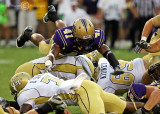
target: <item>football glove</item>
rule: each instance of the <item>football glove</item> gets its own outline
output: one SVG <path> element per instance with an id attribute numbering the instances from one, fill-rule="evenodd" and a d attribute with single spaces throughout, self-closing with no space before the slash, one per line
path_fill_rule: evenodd
<path id="1" fill-rule="evenodd" d="M 44 15 L 43 20 L 44 23 L 47 23 L 49 21 L 55 22 L 60 19 L 58 15 L 57 14 L 55 7 L 53 5 L 49 5 L 51 6 L 48 6 L 48 12 Z"/>
<path id="2" fill-rule="evenodd" d="M 114 72 L 110 73 L 113 75 L 119 75 L 124 73 L 124 71 L 119 68 L 121 67 L 118 66 L 114 68 Z"/>
<path id="3" fill-rule="evenodd" d="M 137 114 L 150 114 L 150 112 L 148 110 L 147 112 L 145 108 L 144 110 L 143 106 L 142 108 L 140 108 L 134 113 Z"/>
<path id="4" fill-rule="evenodd" d="M 8 101 L 5 99 L 1 97 L 0 98 L 0 106 L 1 104 L 2 108 L 6 108 L 8 105 Z"/>
<path id="5" fill-rule="evenodd" d="M 143 49 L 150 49 L 151 47 L 146 41 L 142 40 L 140 40 L 140 41 L 136 43 L 136 45 L 135 50 L 134 48 L 135 53 L 141 53 L 139 52 Z"/>

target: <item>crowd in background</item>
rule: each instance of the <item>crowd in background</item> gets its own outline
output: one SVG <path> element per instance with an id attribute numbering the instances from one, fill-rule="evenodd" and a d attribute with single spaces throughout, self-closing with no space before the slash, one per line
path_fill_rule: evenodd
<path id="1" fill-rule="evenodd" d="M 55 24 L 51 22 L 43 23 L 43 17 L 46 12 L 49 5 L 54 5 L 56 8 L 58 14 L 63 21 L 69 26 L 73 24 L 74 20 L 81 17 L 85 17 L 90 19 L 96 28 L 100 28 L 104 30 L 106 39 L 106 44 L 110 46 L 110 48 L 124 48 L 129 45 L 128 49 L 132 50 L 135 46 L 135 42 L 140 40 L 142 30 L 144 25 L 147 20 L 160 13 L 160 0 L 0 0 L 0 46 L 7 46 L 5 47 L 15 46 L 16 39 L 23 31 L 26 26 L 32 26 L 34 32 L 42 34 L 46 39 L 51 38 L 54 33 L 56 29 Z"/>

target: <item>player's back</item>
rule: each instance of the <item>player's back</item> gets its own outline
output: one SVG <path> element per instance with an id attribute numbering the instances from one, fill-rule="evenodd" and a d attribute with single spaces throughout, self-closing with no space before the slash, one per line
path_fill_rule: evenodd
<path id="1" fill-rule="evenodd" d="M 110 73 L 114 71 L 114 70 L 109 63 L 107 59 L 103 58 L 102 58 L 99 60 L 100 74 L 98 78 L 98 82 L 97 83 L 107 92 L 113 93 L 117 90 L 128 89 L 131 83 L 134 82 L 138 83 L 141 82 L 142 78 L 143 75 L 145 71 L 145 67 L 142 59 L 138 58 L 133 60 L 134 61 L 129 61 L 119 60 L 120 66 L 120 67 L 124 72 L 124 74 L 118 75 L 113 75 Z"/>
<path id="2" fill-rule="evenodd" d="M 42 104 L 48 101 L 49 98 L 54 95 L 57 94 L 58 89 L 60 85 L 63 81 L 54 76 L 49 73 L 44 73 L 46 74 L 40 74 L 35 76 L 31 79 L 30 79 L 25 87 L 19 92 L 18 96 L 17 101 L 20 106 L 25 103 L 32 105 L 34 107 L 38 105 Z"/>

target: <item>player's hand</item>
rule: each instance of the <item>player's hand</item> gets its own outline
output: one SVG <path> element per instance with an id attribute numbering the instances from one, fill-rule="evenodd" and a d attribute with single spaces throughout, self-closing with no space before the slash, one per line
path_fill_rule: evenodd
<path id="1" fill-rule="evenodd" d="M 5 99 L 1 97 L 0 98 L 0 105 L 4 108 L 6 108 L 8 104 L 8 101 Z"/>
<path id="2" fill-rule="evenodd" d="M 140 41 L 136 43 L 136 45 L 135 50 L 134 48 L 135 53 L 141 53 L 139 52 L 143 49 L 150 49 L 151 47 L 146 41 L 142 40 L 140 40 Z"/>
<path id="3" fill-rule="evenodd" d="M 69 110 L 65 109 L 64 112 L 64 114 L 71 114 Z"/>
<path id="4" fill-rule="evenodd" d="M 51 61 L 49 60 L 48 59 L 45 63 L 45 72 L 51 72 L 53 68 L 53 65 Z"/>
<path id="5" fill-rule="evenodd" d="M 54 95 L 54 96 L 50 98 L 48 102 L 50 105 L 51 107 L 52 105 L 52 109 L 61 110 L 65 110 L 67 106 L 63 101 L 58 95 Z"/>
<path id="6" fill-rule="evenodd" d="M 50 21 L 54 22 L 60 18 L 58 17 L 55 7 L 53 5 L 49 5 L 51 6 L 48 6 L 48 12 L 44 15 L 43 20 L 44 24 L 45 23 L 49 21 Z"/>
<path id="7" fill-rule="evenodd" d="M 121 67 L 118 66 L 114 68 L 114 72 L 110 73 L 113 75 L 119 75 L 124 73 L 124 71 L 119 68 Z"/>

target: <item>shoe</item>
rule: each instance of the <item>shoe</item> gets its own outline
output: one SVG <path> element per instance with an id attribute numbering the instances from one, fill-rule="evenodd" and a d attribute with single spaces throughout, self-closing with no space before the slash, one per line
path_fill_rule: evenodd
<path id="1" fill-rule="evenodd" d="M 30 36 L 32 35 L 32 27 L 28 26 L 24 29 L 24 30 L 22 34 L 18 36 L 18 38 L 16 40 L 16 45 L 19 49 L 20 48 L 24 45 L 26 41 L 30 40 Z"/>

